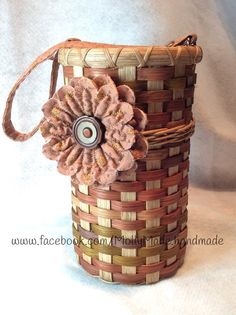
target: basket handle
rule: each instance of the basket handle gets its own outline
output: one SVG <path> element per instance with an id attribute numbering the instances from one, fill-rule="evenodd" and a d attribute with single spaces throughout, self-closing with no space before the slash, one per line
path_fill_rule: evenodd
<path id="1" fill-rule="evenodd" d="M 85 43 L 80 41 L 79 39 L 69 39 L 52 47 L 46 51 L 36 58 L 32 64 L 26 69 L 16 82 L 12 88 L 9 94 L 6 102 L 6 106 L 3 117 L 3 124 L 2 122 L 3 129 L 7 136 L 16 141 L 25 141 L 32 137 L 38 130 L 44 119 L 41 119 L 37 126 L 33 128 L 34 129 L 27 133 L 22 133 L 16 130 L 11 120 L 11 116 L 13 101 L 17 90 L 24 81 L 37 66 L 41 64 L 47 60 L 53 60 L 51 72 L 50 86 L 49 91 L 49 98 L 51 98 L 55 92 L 58 74 L 59 67 L 58 58 L 58 49 L 65 47 L 71 48 L 81 46 Z M 81 45 L 79 43 L 81 42 Z"/>
<path id="2" fill-rule="evenodd" d="M 170 42 L 167 46 L 168 47 L 174 47 L 184 45 L 182 46 L 187 46 L 192 45 L 190 46 L 196 45 L 197 39 L 197 34 L 193 33 L 191 33 L 186 36 L 177 38 L 176 40 Z"/>

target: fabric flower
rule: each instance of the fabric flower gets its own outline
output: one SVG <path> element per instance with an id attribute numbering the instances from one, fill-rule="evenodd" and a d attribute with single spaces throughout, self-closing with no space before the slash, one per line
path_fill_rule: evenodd
<path id="1" fill-rule="evenodd" d="M 147 140 L 138 132 L 145 128 L 147 121 L 146 114 L 138 108 L 134 107 L 135 101 L 135 96 L 133 91 L 127 85 L 121 85 L 117 87 L 108 75 L 96 76 L 93 80 L 85 77 L 73 78 L 68 85 L 61 87 L 46 103 L 42 109 L 45 119 L 40 128 L 42 136 L 46 139 L 46 143 L 43 147 L 43 153 L 50 159 L 58 161 L 58 171 L 63 174 L 76 177 L 79 183 L 89 185 L 96 183 L 103 185 L 108 185 L 115 181 L 120 174 L 135 167 L 135 160 L 142 158 L 147 154 L 148 147 Z"/>

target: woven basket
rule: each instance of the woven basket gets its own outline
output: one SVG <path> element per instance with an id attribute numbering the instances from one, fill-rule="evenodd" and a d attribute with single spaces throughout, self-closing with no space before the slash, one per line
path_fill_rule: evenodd
<path id="1" fill-rule="evenodd" d="M 40 125 L 27 134 L 16 132 L 11 121 L 11 108 L 15 91 L 33 68 L 46 59 L 54 59 L 51 81 L 50 96 L 55 92 L 57 71 L 59 64 L 63 66 L 65 85 L 73 78 L 84 76 L 92 79 L 101 74 L 108 74 L 117 85 L 126 84 L 134 91 L 136 99 L 135 106 L 147 114 L 148 123 L 142 134 L 148 140 L 148 154 L 137 162 L 138 166 L 135 172 L 129 174 L 123 179 L 119 179 L 107 186 L 78 184 L 72 176 L 72 206 L 73 234 L 76 240 L 74 247 L 80 265 L 90 274 L 109 282 L 132 284 L 144 283 L 148 284 L 157 282 L 161 279 L 174 275 L 183 262 L 186 249 L 187 225 L 188 181 L 190 138 L 194 130 L 194 122 L 192 116 L 193 97 L 196 80 L 195 65 L 202 60 L 202 49 L 196 45 L 196 36 L 193 34 L 172 42 L 166 46 L 122 46 L 88 43 L 73 39 L 54 47 L 38 58 L 34 64 L 26 71 L 13 88 L 9 96 L 4 117 L 4 128 L 6 133 L 15 140 L 25 141 L 35 133 Z"/>

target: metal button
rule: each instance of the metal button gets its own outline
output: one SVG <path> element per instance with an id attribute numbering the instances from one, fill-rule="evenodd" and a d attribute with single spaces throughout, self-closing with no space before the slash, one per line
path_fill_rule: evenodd
<path id="1" fill-rule="evenodd" d="M 74 122 L 72 130 L 73 130 L 73 135 L 75 139 L 82 147 L 87 148 L 94 148 L 101 142 L 102 138 L 102 129 L 101 124 L 96 118 L 87 116 L 83 116 L 79 118 Z"/>

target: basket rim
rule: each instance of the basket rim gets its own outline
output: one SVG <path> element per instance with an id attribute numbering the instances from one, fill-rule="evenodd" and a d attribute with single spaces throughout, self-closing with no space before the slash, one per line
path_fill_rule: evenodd
<path id="1" fill-rule="evenodd" d="M 96 67 L 109 68 L 121 67 L 126 65 L 139 67 L 152 66 L 173 66 L 176 64 L 180 63 L 188 65 L 200 63 L 203 56 L 203 52 L 201 47 L 197 45 L 191 46 L 176 46 L 172 47 L 164 46 L 146 46 L 124 45 L 119 45 L 101 44 L 90 42 L 82 42 L 84 43 L 72 48 L 63 47 L 58 50 L 58 62 L 64 66 L 76 66 L 96 68 Z"/>

